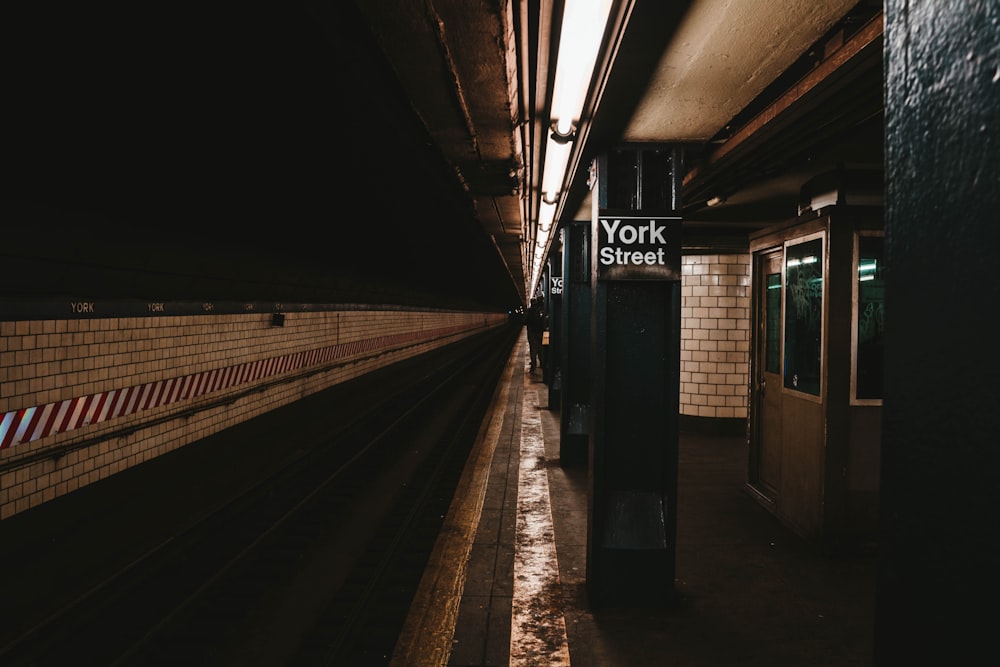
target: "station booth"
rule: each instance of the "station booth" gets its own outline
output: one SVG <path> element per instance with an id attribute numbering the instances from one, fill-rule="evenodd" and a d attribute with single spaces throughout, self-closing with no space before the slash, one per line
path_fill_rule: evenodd
<path id="1" fill-rule="evenodd" d="M 804 187 L 800 215 L 794 220 L 758 231 L 749 237 L 752 260 L 751 366 L 748 440 L 749 452 L 746 488 L 763 506 L 808 542 L 828 552 L 873 547 L 877 536 L 881 438 L 885 260 L 882 210 L 870 175 L 840 172 L 818 177 Z"/>

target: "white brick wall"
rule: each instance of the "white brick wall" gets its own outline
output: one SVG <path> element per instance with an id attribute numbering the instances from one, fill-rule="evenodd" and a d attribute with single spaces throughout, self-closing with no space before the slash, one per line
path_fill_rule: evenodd
<path id="1" fill-rule="evenodd" d="M 750 322 L 750 287 L 751 259 L 749 254 L 729 254 L 725 255 L 686 255 L 682 257 L 680 411 L 682 415 L 715 418 L 746 418 L 748 409 Z"/>
<path id="2" fill-rule="evenodd" d="M 0 520 L 321 390 L 506 321 L 506 315 L 449 312 L 346 310 L 342 311 L 289 313 L 283 327 L 271 327 L 270 314 L 134 317 L 0 322 L 0 429 L 9 436 L 26 409 L 42 415 L 45 406 L 65 401 L 90 400 L 87 406 L 97 404 L 97 397 L 152 383 L 165 382 L 276 358 L 290 358 L 337 347 L 337 363 L 315 363 L 299 371 L 281 372 L 236 384 L 199 396 L 129 412 L 103 421 L 83 422 L 69 430 L 48 432 L 37 439 L 19 441 L 0 449 Z"/>

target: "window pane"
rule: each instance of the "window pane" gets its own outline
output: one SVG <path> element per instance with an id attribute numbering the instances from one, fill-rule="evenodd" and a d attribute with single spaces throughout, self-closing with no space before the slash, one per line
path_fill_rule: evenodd
<path id="1" fill-rule="evenodd" d="M 884 311 L 884 238 L 880 236 L 860 236 L 858 246 L 859 250 L 857 284 L 858 301 L 857 334 L 856 399 L 882 399 Z"/>
<path id="2" fill-rule="evenodd" d="M 767 372 L 776 374 L 780 372 L 780 357 L 781 277 L 780 273 L 766 275 L 765 307 L 766 311 L 765 334 L 765 367 Z"/>
<path id="3" fill-rule="evenodd" d="M 823 299 L 823 252 L 822 239 L 818 238 L 800 244 L 788 246 L 785 253 L 785 309 L 785 355 L 784 386 L 793 389 L 819 396 L 820 389 L 821 350 Z"/>

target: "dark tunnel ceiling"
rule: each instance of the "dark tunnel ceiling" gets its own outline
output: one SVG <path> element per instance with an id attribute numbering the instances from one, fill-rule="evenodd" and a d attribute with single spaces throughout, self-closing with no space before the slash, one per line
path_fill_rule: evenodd
<path id="1" fill-rule="evenodd" d="M 291 3 L 240 3 L 227 10 L 210 3 L 64 5 L 8 4 L 0 17 L 6 74 L 0 298 L 113 298 L 391 304 L 500 310 L 521 302 L 525 280 L 522 247 L 534 239 L 522 235 L 520 193 L 537 190 L 537 152 L 514 119 L 534 111 L 526 100 L 546 74 L 524 52 L 511 59 L 500 2 L 369 0 L 342 3 L 305 0 Z M 580 150 L 580 164 L 623 141 L 685 142 L 684 247 L 744 248 L 750 230 L 795 218 L 801 186 L 811 177 L 842 165 L 863 166 L 880 183 L 882 156 L 881 5 L 877 0 L 814 2 L 764 2 L 753 10 L 753 29 L 744 29 L 746 6 L 724 0 L 694 0 L 668 5 L 656 0 L 630 0 L 632 12 L 605 89 Z M 796 43 L 762 71 L 729 67 L 746 50 L 761 54 L 760 28 L 774 24 Z M 586 168 L 580 168 L 566 188 L 565 219 L 590 212 Z M 695 111 L 676 111 L 671 86 L 692 85 L 703 105 Z M 700 120 L 701 130 L 665 136 L 661 131 L 687 119 Z M 698 48 L 729 57 L 691 58 L 686 39 L 709 41 Z M 536 24 L 528 41 L 544 54 L 552 46 Z M 518 101 L 510 97 L 509 76 L 517 76 Z M 528 15 L 551 5 L 526 2 Z M 707 199 L 722 195 L 723 206 L 707 208 Z M 684 33 L 685 12 L 698 31 Z M 758 94 L 756 80 L 773 82 Z"/>
<path id="2" fill-rule="evenodd" d="M 15 145 L 4 151 L 7 170 L 4 199 L 3 296 L 268 300 L 310 302 L 382 302 L 437 306 L 505 308 L 521 300 L 512 286 L 496 278 L 506 270 L 476 218 L 459 180 L 432 143 L 386 67 L 351 4 L 337 9 L 337 19 L 317 22 L 296 3 L 279 12 L 250 3 L 231 13 L 167 4 L 155 12 L 133 3 L 91 5 L 79 2 L 54 11 L 23 12 L 7 52 L 16 75 L 8 127 L 16 129 Z"/>

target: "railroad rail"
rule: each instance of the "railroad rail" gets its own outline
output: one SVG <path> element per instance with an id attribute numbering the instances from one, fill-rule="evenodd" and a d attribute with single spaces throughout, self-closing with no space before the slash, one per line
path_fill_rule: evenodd
<path id="1" fill-rule="evenodd" d="M 55 596 L 0 632 L 0 663 L 7 666 L 81 663 L 111 665 L 387 664 L 467 457 L 519 331 L 503 327 L 386 369 L 379 377 L 344 384 L 286 411 L 284 427 L 241 428 L 247 453 L 270 447 L 271 456 L 248 473 L 215 479 L 218 485 L 230 485 L 207 506 L 194 504 L 185 516 L 171 515 L 170 528 L 138 554 L 118 557 L 114 539 L 106 545 L 108 559 L 116 564 L 75 584 L 86 589 Z M 155 494 L 185 494 L 185 479 L 160 479 Z M 218 466 L 218 458 L 240 451 L 238 445 L 205 455 Z M 230 461 L 235 470 L 242 464 L 237 456 Z"/>

